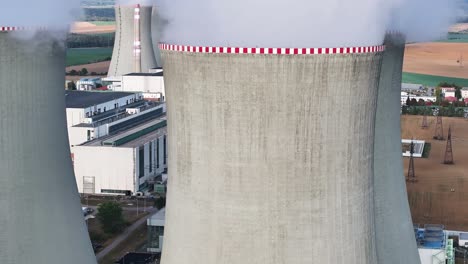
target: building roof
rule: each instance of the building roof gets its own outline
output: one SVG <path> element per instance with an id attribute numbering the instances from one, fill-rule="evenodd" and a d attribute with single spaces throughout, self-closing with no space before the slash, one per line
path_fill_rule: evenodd
<path id="1" fill-rule="evenodd" d="M 83 82 L 96 82 L 101 81 L 101 78 L 82 78 L 78 81 Z"/>
<path id="2" fill-rule="evenodd" d="M 125 76 L 163 76 L 163 71 L 159 72 L 153 73 L 132 73 L 124 75 Z"/>
<path id="3" fill-rule="evenodd" d="M 109 92 L 75 91 L 66 91 L 65 95 L 66 103 L 66 108 L 85 108 L 104 103 L 117 99 L 131 95 L 136 93 L 126 92 Z"/>
<path id="4" fill-rule="evenodd" d="M 82 144 L 82 146 L 116 147 L 121 148 L 134 148 L 138 147 L 142 145 L 166 134 L 167 126 L 166 116 L 163 116 L 159 118 L 152 119 L 143 123 L 111 135 L 93 140 Z"/>
<path id="5" fill-rule="evenodd" d="M 401 86 L 402 90 L 419 90 L 423 88 L 423 85 L 419 84 L 402 83 Z"/>

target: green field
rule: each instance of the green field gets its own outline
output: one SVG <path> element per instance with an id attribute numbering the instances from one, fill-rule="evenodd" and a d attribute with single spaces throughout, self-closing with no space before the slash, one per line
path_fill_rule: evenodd
<path id="1" fill-rule="evenodd" d="M 446 39 L 443 39 L 436 42 L 460 43 L 468 43 L 468 34 L 460 33 L 449 33 Z"/>
<path id="2" fill-rule="evenodd" d="M 116 25 L 116 22 L 114 21 L 88 21 L 88 22 L 97 26 L 107 26 Z"/>
<path id="3" fill-rule="evenodd" d="M 67 50 L 67 60 L 66 62 L 67 66 L 72 66 L 85 64 L 103 61 L 108 60 L 112 55 L 112 48 L 75 48 Z"/>
<path id="4" fill-rule="evenodd" d="M 412 73 L 405 73 L 407 72 L 403 73 L 403 83 L 407 83 L 420 84 L 427 86 L 436 87 L 439 83 L 443 82 L 454 83 L 461 86 L 468 87 L 468 79 L 456 78 L 440 76 L 428 75 Z"/>

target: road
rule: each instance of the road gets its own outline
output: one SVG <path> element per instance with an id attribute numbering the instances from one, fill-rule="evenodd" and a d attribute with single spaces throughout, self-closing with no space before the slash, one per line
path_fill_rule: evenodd
<path id="1" fill-rule="evenodd" d="M 96 255 L 97 260 L 100 260 L 129 237 L 135 230 L 143 224 L 146 224 L 146 220 L 149 218 L 159 210 L 155 208 L 147 208 L 146 212 L 149 212 L 149 215 L 140 219 L 133 224 L 129 227 L 121 234 L 109 245 L 101 251 Z M 136 209 L 137 208 L 127 208 L 130 209 L 135 209 L 130 211 L 136 211 Z M 90 206 L 88 206 L 94 209 L 96 209 Z M 141 207 L 140 210 L 142 210 Z"/>

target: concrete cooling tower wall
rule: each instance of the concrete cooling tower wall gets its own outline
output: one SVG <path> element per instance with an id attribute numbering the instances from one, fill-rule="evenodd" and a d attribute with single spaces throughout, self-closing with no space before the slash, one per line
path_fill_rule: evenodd
<path id="1" fill-rule="evenodd" d="M 378 264 L 415 264 L 420 263 L 408 202 L 403 171 L 401 143 L 400 108 L 400 98 L 403 60 L 405 47 L 405 39 L 402 35 L 395 33 L 387 35 L 385 43 L 386 47 L 382 68 L 382 72 L 380 80 L 376 118 L 376 130 L 374 148 L 374 170 L 375 176 L 374 183 L 375 193 L 376 235 L 378 259 Z"/>
<path id="2" fill-rule="evenodd" d="M 192 263 L 223 264 L 302 264 L 319 263 L 342 264 L 377 264 L 376 255 L 374 221 L 373 152 L 375 112 L 383 47 L 331 49 L 275 49 L 211 48 L 161 45 L 167 91 L 169 147 L 169 187 L 166 225 L 162 264 L 187 264 Z"/>
<path id="3" fill-rule="evenodd" d="M 157 67 L 153 48 L 151 28 L 152 20 L 152 7 L 146 6 L 139 7 L 137 6 L 115 6 L 116 18 L 116 31 L 114 47 L 112 58 L 108 74 L 110 76 L 121 76 L 129 73 L 140 72 L 149 72 L 149 69 Z M 136 21 L 140 21 L 139 25 L 135 26 Z M 139 35 L 139 42 L 135 37 Z"/>
<path id="4" fill-rule="evenodd" d="M 161 56 L 159 48 L 159 43 L 161 38 L 162 26 L 163 21 L 159 13 L 158 7 L 154 6 L 153 5 L 152 16 L 152 27 L 151 34 L 152 32 L 153 50 L 155 55 L 156 63 L 157 67 L 163 66 L 162 65 Z"/>
<path id="5" fill-rule="evenodd" d="M 58 43 L 45 31 L 26 37 L 16 38 L 20 33 L 11 31 L 17 29 L 0 27 L 0 154 L 0 185 L 3 189 L 0 193 L 0 264 L 18 264 L 23 263 L 46 264 L 65 263 L 69 264 L 96 263 L 84 220 L 71 163 L 66 125 L 64 87 L 65 50 L 62 43 Z"/>

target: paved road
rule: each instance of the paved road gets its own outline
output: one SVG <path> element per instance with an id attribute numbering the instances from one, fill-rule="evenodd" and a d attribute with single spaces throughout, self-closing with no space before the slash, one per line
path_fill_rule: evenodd
<path id="1" fill-rule="evenodd" d="M 100 260 L 129 237 L 135 230 L 143 224 L 146 224 L 146 220 L 149 218 L 158 211 L 156 208 L 148 208 L 147 212 L 149 212 L 149 215 L 140 219 L 129 227 L 110 244 L 96 255 L 97 260 Z M 88 206 L 92 208 L 94 207 Z"/>

